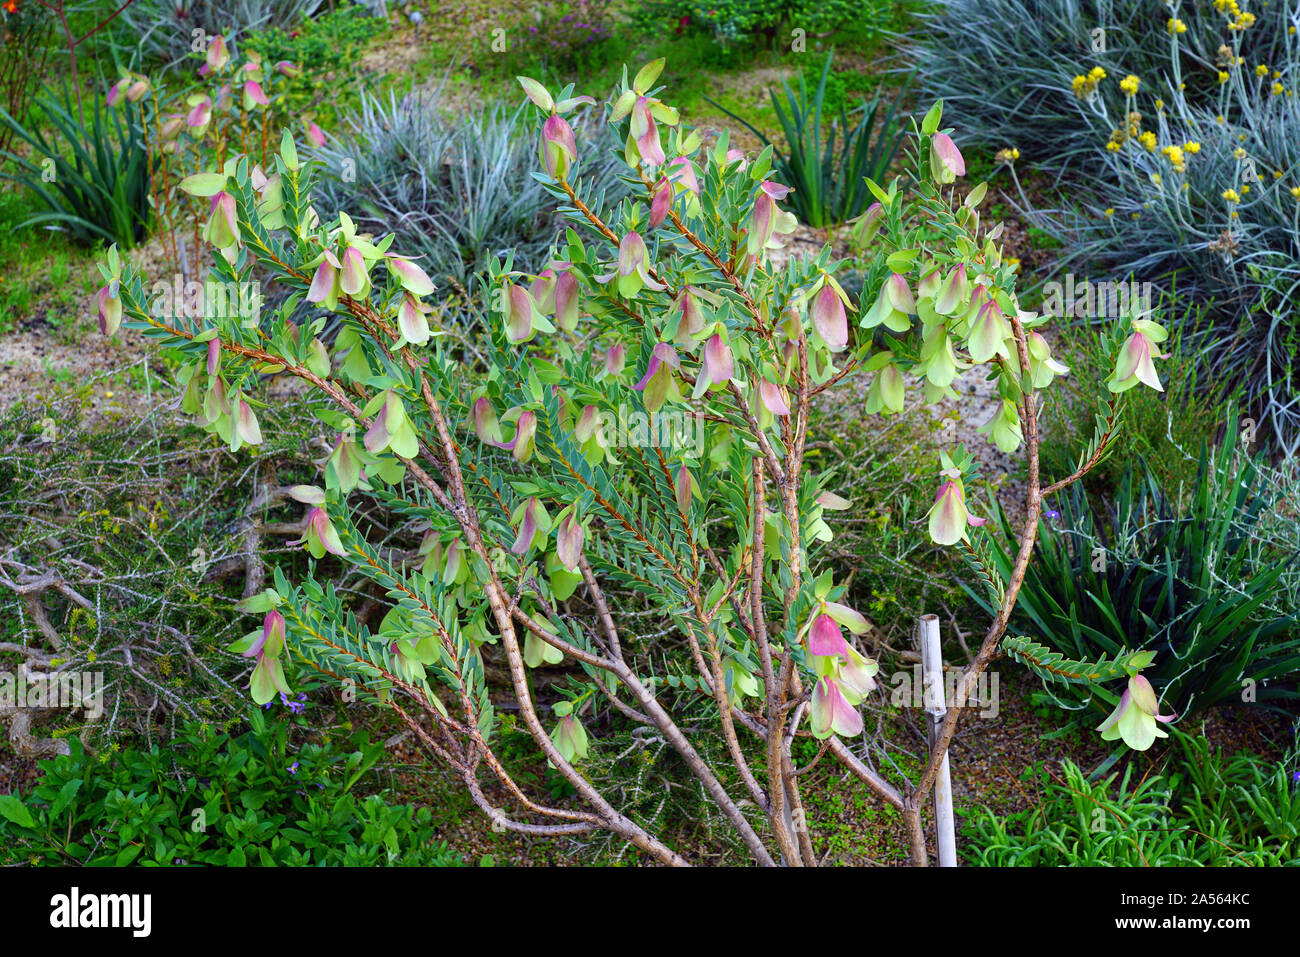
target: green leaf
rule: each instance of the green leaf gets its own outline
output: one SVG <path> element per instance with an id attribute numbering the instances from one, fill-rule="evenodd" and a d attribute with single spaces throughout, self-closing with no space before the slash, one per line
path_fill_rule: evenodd
<path id="1" fill-rule="evenodd" d="M 0 814 L 18 826 L 32 829 L 36 828 L 36 823 L 27 807 L 16 797 L 9 795 L 0 796 Z"/>

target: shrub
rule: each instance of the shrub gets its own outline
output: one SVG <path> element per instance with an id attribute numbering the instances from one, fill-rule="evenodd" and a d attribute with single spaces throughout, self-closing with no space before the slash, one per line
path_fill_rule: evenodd
<path id="1" fill-rule="evenodd" d="M 458 866 L 464 862 L 434 833 L 429 808 L 387 804 L 378 793 L 359 799 L 351 791 L 381 755 L 384 747 L 357 733 L 345 742 L 318 744 L 291 741 L 289 723 L 252 712 L 250 730 L 234 736 L 197 723 L 185 727 L 167 749 L 107 751 L 91 758 L 76 741 L 71 754 L 41 762 L 42 779 L 29 796 L 0 796 L 0 862 L 29 864 L 101 866 L 151 865 L 264 866 Z"/>
<path id="2" fill-rule="evenodd" d="M 830 248 L 774 265 L 771 256 L 798 221 L 777 205 L 789 188 L 769 180 L 771 150 L 746 160 L 721 137 L 708 148 L 656 94 L 662 59 L 620 82 L 609 102 L 631 193 L 617 204 L 601 204 L 582 179 L 594 148 L 568 121 L 586 99 L 521 78 L 540 120 L 540 182 L 561 210 L 567 229 L 540 273 L 522 274 L 510 253 L 488 267 L 484 336 L 462 348 L 428 326 L 432 280 L 386 236 L 363 235 L 350 215 L 312 206 L 313 174 L 286 133 L 276 165 L 281 203 L 272 206 L 242 157 L 188 185 L 213 201 L 217 276 L 238 283 L 257 263 L 290 291 L 284 306 L 245 322 L 223 316 L 201 319 L 149 309 L 141 274 L 109 250 L 100 302 L 110 335 L 120 319 L 147 333 L 186 370 L 184 408 L 234 451 L 264 442 L 253 394 L 259 370 L 287 371 L 331 400 L 320 421 L 338 438 L 324 466 L 323 486 L 296 486 L 291 495 L 307 506 L 305 546 L 316 559 L 340 559 L 388 599 L 377 629 L 362 623 L 315 566 L 296 583 L 277 571 L 274 587 L 239 604 L 262 623 L 231 647 L 251 661 L 250 692 L 261 703 L 313 672 L 347 680 L 361 701 L 388 706 L 462 779 L 475 803 L 502 829 L 556 837 L 607 829 L 663 864 L 686 861 L 634 807 L 614 805 L 580 769 L 613 712 L 663 737 L 751 855 L 760 863 L 815 861 L 793 761 L 791 738 L 809 735 L 905 820 L 915 863 L 925 856 L 920 814 L 973 684 L 995 655 L 1035 541 L 1041 494 L 1037 481 L 1036 394 L 1060 369 L 1014 296 L 1015 273 L 973 211 L 983 186 L 964 199 L 951 188 L 962 164 L 936 104 L 916 127 L 910 190 L 871 184 L 882 210 L 868 284 L 878 292 L 852 332 Z M 1004 399 L 984 431 L 1009 454 L 1025 444 L 1030 470 L 1020 561 L 1004 580 L 985 562 L 984 583 L 1002 599 L 908 798 L 846 745 L 865 729 L 857 707 L 873 691 L 876 665 L 848 643 L 870 627 L 819 561 L 842 497 L 806 465 L 810 401 L 857 366 L 875 374 L 867 409 L 894 413 L 905 400 L 904 370 L 923 380 L 926 401 L 953 399 L 957 364 L 986 366 Z M 520 722 L 563 786 L 523 789 L 496 754 L 501 723 L 487 680 L 489 665 L 503 672 Z M 928 519 L 933 541 L 987 551 L 963 491 L 977 471 L 968 454 L 940 454 L 938 493 Z M 1116 331 L 1115 408 L 1139 381 L 1152 384 L 1163 329 L 1148 319 Z M 370 542 L 361 510 L 374 503 L 403 518 L 416 555 Z M 1150 655 L 1124 654 L 1085 666 L 1093 681 L 1123 680 L 1142 691 Z M 516 798 L 508 810 L 490 804 L 477 779 L 487 770 Z M 1142 698 L 1122 727 L 1127 732 L 1157 724 Z M 1090 442 L 1097 458 L 1116 440 L 1113 421 Z M 342 327 L 331 348 L 319 338 L 333 313 Z M 644 621 L 667 627 L 672 640 L 650 641 Z M 724 741 L 731 789 L 713 765 Z M 324 315 L 289 321 L 303 299 Z"/>
<path id="3" fill-rule="evenodd" d="M 1058 654 L 1088 659 L 1121 653 L 1134 639 L 1157 655 L 1150 679 L 1169 707 L 1182 719 L 1220 702 L 1289 701 L 1300 697 L 1300 623 L 1291 609 L 1279 609 L 1279 579 L 1296 554 L 1261 555 L 1252 540 L 1263 516 L 1274 504 L 1258 457 L 1238 453 L 1236 416 L 1228 421 L 1225 439 L 1215 452 L 1202 442 L 1196 479 L 1184 501 L 1143 468 L 1124 475 L 1111 506 L 1093 505 L 1078 484 L 1055 504 L 1061 515 L 1044 531 L 1037 559 L 1026 575 L 1017 624 Z M 1071 683 L 1058 690 L 1049 681 L 1047 693 L 1074 708 L 1106 709 L 1115 703 L 1110 694 L 1083 692 Z M 1006 549 L 996 556 L 999 568 L 1008 568 L 1014 553 Z"/>
<path id="4" fill-rule="evenodd" d="M 52 30 L 52 24 L 35 4 L 25 3 L 11 12 L 6 8 L 0 8 L 0 105 L 9 115 L 22 119 L 26 115 L 29 98 L 42 75 L 49 52 L 48 40 Z M 0 155 L 9 150 L 13 135 L 12 129 L 6 126 L 0 129 Z"/>

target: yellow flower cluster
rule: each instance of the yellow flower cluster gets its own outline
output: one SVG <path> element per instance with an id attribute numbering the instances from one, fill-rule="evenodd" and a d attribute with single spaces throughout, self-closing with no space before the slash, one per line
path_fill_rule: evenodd
<path id="1" fill-rule="evenodd" d="M 1230 188 L 1221 194 L 1222 198 L 1228 202 L 1234 204 L 1240 203 L 1241 198 L 1236 190 Z"/>
<path id="2" fill-rule="evenodd" d="M 1231 19 L 1227 26 L 1230 31 L 1239 31 L 1247 29 L 1257 21 L 1255 15 L 1241 10 L 1236 0 L 1214 0 L 1214 6 L 1218 11 L 1229 15 Z"/>
<path id="3" fill-rule="evenodd" d="M 1187 32 L 1187 25 L 1181 19 L 1175 18 L 1170 18 L 1167 23 L 1167 28 L 1170 34 L 1181 34 Z"/>
<path id="4" fill-rule="evenodd" d="M 997 163 L 1002 164 L 1010 165 L 1020 158 L 1020 153 L 1019 148 L 1011 147 L 1000 149 L 996 154 L 995 159 Z"/>
<path id="5" fill-rule="evenodd" d="M 1160 151 L 1170 163 L 1175 172 L 1181 173 L 1186 171 L 1186 163 L 1183 149 L 1177 146 L 1171 145 L 1167 145 Z"/>
<path id="6" fill-rule="evenodd" d="M 1084 99 L 1093 94 L 1096 90 L 1101 80 L 1106 79 L 1107 73 L 1102 67 L 1098 66 L 1091 69 L 1088 74 L 1075 76 L 1072 81 L 1072 89 L 1077 98 Z"/>
<path id="7" fill-rule="evenodd" d="M 1136 94 L 1139 88 L 1141 81 L 1137 76 L 1130 74 L 1123 79 L 1120 83 L 1121 90 L 1127 95 L 1132 96 Z"/>
<path id="8" fill-rule="evenodd" d="M 1157 137 L 1154 131 L 1146 131 L 1141 133 L 1138 139 L 1142 146 L 1149 152 L 1154 152 L 1157 145 Z"/>

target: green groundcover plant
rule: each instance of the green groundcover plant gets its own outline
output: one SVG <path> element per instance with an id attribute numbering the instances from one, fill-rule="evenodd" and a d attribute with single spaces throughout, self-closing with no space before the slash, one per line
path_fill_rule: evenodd
<path id="1" fill-rule="evenodd" d="M 387 804 L 379 794 L 358 798 L 352 789 L 384 752 L 358 733 L 346 744 L 291 744 L 291 723 L 253 711 L 248 731 L 234 736 L 197 723 L 186 727 L 165 749 L 106 751 L 91 757 L 74 738 L 71 753 L 42 763 L 43 777 L 29 796 L 0 795 L 0 862 L 53 865 L 374 866 L 456 866 L 464 862 L 434 835 L 429 808 Z"/>
<path id="2" fill-rule="evenodd" d="M 1155 365 L 1165 330 L 1140 316 L 1114 329 L 1106 414 L 1076 473 L 1046 485 L 1038 479 L 1037 393 L 1066 371 L 1014 295 L 1015 271 L 974 209 L 987 189 L 956 190 L 965 163 L 937 103 L 911 131 L 908 176 L 868 186 L 876 200 L 858 225 L 872 249 L 866 295 L 859 307 L 840 288 L 830 250 L 789 258 L 782 244 L 797 222 L 781 205 L 790 188 L 771 179 L 772 149 L 746 158 L 723 135 L 707 145 L 659 95 L 660 59 L 621 79 L 604 107 L 619 139 L 630 195 L 606 211 L 588 202 L 584 170 L 594 159 L 569 120 L 591 98 L 519 78 L 539 124 L 537 172 L 567 222 L 547 267 L 524 275 L 509 254 L 492 265 L 475 350 L 448 344 L 430 322 L 434 281 L 387 236 L 362 235 L 348 212 L 327 215 L 312 206 L 314 172 L 285 134 L 271 171 L 244 154 L 186 178 L 183 189 L 209 201 L 214 282 L 241 283 L 262 275 L 289 292 L 281 307 L 249 315 L 179 316 L 149 281 L 110 249 L 97 299 L 103 331 L 136 328 L 181 365 L 185 409 L 233 451 L 262 442 L 257 379 L 268 372 L 294 375 L 328 400 L 318 419 L 334 438 L 319 483 L 292 489 L 306 509 L 304 545 L 317 561 L 343 562 L 388 597 L 378 626 L 362 625 L 318 565 L 297 583 L 278 572 L 273 587 L 239 605 L 263 622 L 233 647 L 252 662 L 250 693 L 264 703 L 315 673 L 337 682 L 355 699 L 390 708 L 455 774 L 495 827 L 547 837 L 608 830 L 660 863 L 690 862 L 591 783 L 581 764 L 601 743 L 594 718 L 614 715 L 666 740 L 755 860 L 763 865 L 816 863 L 791 742 L 808 736 L 905 819 L 914 863 L 927 860 L 920 815 L 973 684 L 997 654 L 1034 545 L 1042 497 L 1071 485 L 1114 444 L 1125 393 L 1139 384 L 1161 389 Z M 928 530 L 936 544 L 970 550 L 997 605 L 973 666 L 964 673 L 924 771 L 901 792 L 854 751 L 878 666 L 856 646 L 869 622 L 842 601 L 844 586 L 816 568 L 836 511 L 852 504 L 805 465 L 812 398 L 859 370 L 872 374 L 868 412 L 900 412 L 909 387 L 931 401 L 954 400 L 957 371 L 977 365 L 994 377 L 1002 400 L 982 431 L 1007 453 L 1023 449 L 1028 460 L 1027 517 L 1014 567 L 1004 577 L 987 558 L 988 541 L 966 493 L 977 466 L 960 447 L 938 452 Z M 1160 734 L 1157 696 L 1140 672 L 1154 658 L 1137 634 L 1120 654 L 1076 665 L 1082 683 L 1129 682 L 1105 734 L 1144 749 Z M 497 693 L 506 694 L 537 751 L 572 791 L 566 800 L 521 784 L 499 758 Z M 413 557 L 374 547 L 355 519 L 367 502 L 384 508 L 421 538 Z M 669 649 L 638 636 L 636 621 L 648 613 L 678 636 Z M 701 756 L 700 735 L 724 742 L 729 765 Z M 333 315 L 343 326 L 329 347 L 318 336 Z M 507 676 L 490 696 L 485 659 Z M 305 302 L 317 315 L 301 326 L 288 319 Z M 713 720 L 685 721 L 705 701 Z"/>

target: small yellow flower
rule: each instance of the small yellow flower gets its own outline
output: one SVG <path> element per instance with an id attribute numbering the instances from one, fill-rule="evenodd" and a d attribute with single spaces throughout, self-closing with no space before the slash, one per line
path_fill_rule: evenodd
<path id="1" fill-rule="evenodd" d="M 1290 193 L 1295 199 L 1300 200 L 1300 186 L 1294 186 L 1289 191 Z"/>
<path id="2" fill-rule="evenodd" d="M 1273 82 L 1271 89 L 1271 94 L 1275 96 L 1283 94 L 1284 88 L 1280 82 Z"/>
<path id="3" fill-rule="evenodd" d="M 1261 77 L 1267 76 L 1269 72 L 1268 65 L 1260 63 L 1255 69 L 1256 74 Z"/>
<path id="4" fill-rule="evenodd" d="M 1178 87 L 1179 91 L 1185 91 L 1186 87 L 1186 83 L 1180 83 Z"/>
<path id="5" fill-rule="evenodd" d="M 1120 87 L 1123 92 L 1130 96 L 1135 95 L 1139 88 L 1141 80 L 1136 76 L 1131 74 L 1124 78 L 1120 83 Z"/>
<path id="6" fill-rule="evenodd" d="M 1221 194 L 1222 198 L 1228 202 L 1235 204 L 1240 202 L 1240 197 L 1236 190 L 1230 188 Z"/>
<path id="7" fill-rule="evenodd" d="M 1218 71 L 1218 82 L 1221 84 L 1226 84 L 1230 78 L 1228 73 L 1223 71 Z"/>
<path id="8" fill-rule="evenodd" d="M 1200 142 L 1192 141 L 1184 144 L 1182 148 L 1183 151 L 1189 154 L 1195 154 L 1199 152 L 1201 147 Z"/>
<path id="9" fill-rule="evenodd" d="M 1105 209 L 1104 215 L 1108 217 L 1112 217 L 1115 211 L 1113 207 Z M 1294 189 L 1293 192 L 1297 192 Z M 1298 187 L 1297 190 L 1300 190 Z"/>
<path id="10" fill-rule="evenodd" d="M 1106 71 L 1100 66 L 1094 66 L 1089 73 L 1089 78 L 1095 81 L 1099 81 L 1107 77 Z"/>
<path id="11" fill-rule="evenodd" d="M 1225 123 L 1225 117 L 1221 114 L 1216 116 L 1216 123 L 1221 125 Z"/>
<path id="12" fill-rule="evenodd" d="M 1150 152 L 1154 152 L 1157 144 L 1157 135 L 1152 131 L 1146 131 L 1140 135 L 1139 140 L 1143 147 Z"/>
<path id="13" fill-rule="evenodd" d="M 1150 176 L 1150 180 L 1153 185 L 1161 185 L 1162 179 L 1161 175 L 1158 173 L 1151 173 Z"/>
<path id="14" fill-rule="evenodd" d="M 1170 18 L 1167 23 L 1167 29 L 1172 34 L 1181 34 L 1186 32 L 1187 28 L 1186 24 L 1181 19 L 1175 18 Z"/>
<path id="15" fill-rule="evenodd" d="M 1274 180 L 1280 179 L 1284 175 L 1282 170 L 1273 170 L 1273 176 Z"/>
<path id="16" fill-rule="evenodd" d="M 1242 148 L 1239 147 L 1234 150 L 1233 155 L 1235 159 L 1242 160 L 1247 157 L 1247 152 Z"/>
<path id="17" fill-rule="evenodd" d="M 1164 106 L 1164 100 L 1157 98 L 1155 102 L 1156 109 L 1159 111 L 1163 110 Z"/>
<path id="18" fill-rule="evenodd" d="M 1239 214 L 1235 209 L 1229 213 L 1231 219 L 1239 219 Z"/>

